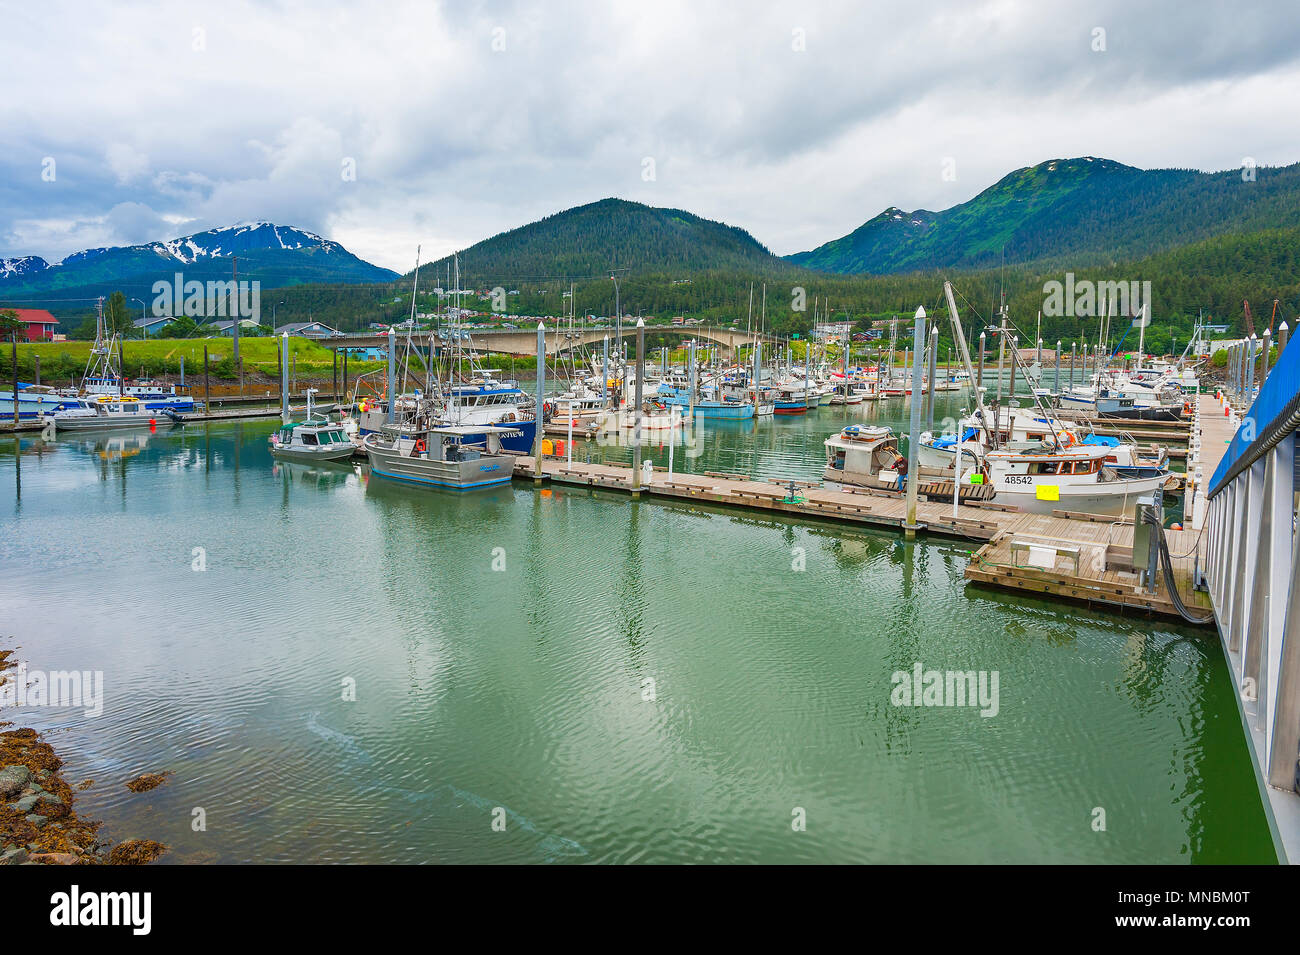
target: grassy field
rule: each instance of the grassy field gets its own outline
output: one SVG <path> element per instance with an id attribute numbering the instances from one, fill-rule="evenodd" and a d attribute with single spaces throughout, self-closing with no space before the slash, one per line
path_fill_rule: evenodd
<path id="1" fill-rule="evenodd" d="M 235 380 L 238 376 L 233 359 L 233 342 L 228 338 L 203 339 L 158 339 L 124 342 L 123 347 L 125 374 L 129 377 L 179 375 L 183 357 L 187 378 L 202 375 L 204 348 L 208 349 L 210 375 L 217 380 Z M 40 355 L 41 382 L 55 382 L 79 379 L 85 371 L 92 342 L 84 341 L 22 344 L 18 345 L 18 370 L 20 379 L 31 382 L 35 374 L 35 356 Z M 261 376 L 273 379 L 279 378 L 278 339 L 266 338 L 240 338 L 240 353 L 246 377 Z M 296 359 L 296 371 L 299 378 L 330 378 L 333 370 L 333 353 L 310 339 L 290 338 L 290 356 Z M 11 346 L 0 345 L 0 382 L 12 378 Z M 384 366 L 382 362 L 349 360 L 349 375 L 353 376 Z"/>

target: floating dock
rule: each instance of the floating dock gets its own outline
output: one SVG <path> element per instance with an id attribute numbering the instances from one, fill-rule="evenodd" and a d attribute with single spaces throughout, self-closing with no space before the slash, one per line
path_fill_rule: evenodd
<path id="1" fill-rule="evenodd" d="M 1028 513 L 989 501 L 970 501 L 953 506 L 951 481 L 935 482 L 918 487 L 917 532 L 977 541 L 983 545 L 973 554 L 965 575 L 969 581 L 1028 593 L 1152 615 L 1179 617 L 1178 609 L 1162 584 L 1148 593 L 1133 563 L 1134 525 L 1128 521 L 1058 510 L 1049 515 Z M 670 474 L 656 468 L 638 492 L 649 498 L 699 502 L 781 513 L 801 518 L 905 532 L 907 501 L 897 492 L 846 486 L 824 486 L 801 482 L 785 482 L 757 481 L 715 472 Z M 629 467 L 543 457 L 540 477 L 552 484 L 631 493 L 633 473 Z M 1193 579 L 1202 546 L 1196 531 L 1166 531 L 1181 603 L 1194 610 L 1209 610 L 1208 596 L 1193 589 Z M 532 480 L 538 475 L 533 457 L 518 456 L 514 476 Z"/>

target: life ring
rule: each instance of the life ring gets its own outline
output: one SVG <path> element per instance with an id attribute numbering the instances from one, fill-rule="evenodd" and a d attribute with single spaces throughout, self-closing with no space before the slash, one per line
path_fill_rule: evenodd
<path id="1" fill-rule="evenodd" d="M 1075 444 L 1075 437 L 1072 432 L 1066 430 L 1061 433 L 1060 442 L 1061 449 L 1067 449 L 1071 447 Z"/>
<path id="2" fill-rule="evenodd" d="M 415 442 L 414 451 L 416 455 L 421 455 L 425 453 L 427 448 L 425 440 L 421 438 Z"/>

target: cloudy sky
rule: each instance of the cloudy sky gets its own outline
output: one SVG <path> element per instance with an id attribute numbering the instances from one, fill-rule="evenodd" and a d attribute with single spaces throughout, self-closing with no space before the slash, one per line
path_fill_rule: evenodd
<path id="1" fill-rule="evenodd" d="M 4 78 L 0 101 L 0 256 L 39 254 L 53 262 L 78 249 L 158 240 L 248 220 L 267 220 L 320 232 L 376 264 L 409 271 L 419 243 L 427 260 L 561 209 L 611 196 L 682 208 L 745 228 L 780 255 L 839 237 L 889 205 L 937 210 L 968 199 L 1012 169 L 1052 158 L 1095 154 L 1142 167 L 1238 168 L 1247 156 L 1266 166 L 1300 161 L 1300 5 L 1294 2 L 1056 3 L 1045 0 L 760 3 L 756 2 L 465 3 L 245 2 L 0 2 Z"/>

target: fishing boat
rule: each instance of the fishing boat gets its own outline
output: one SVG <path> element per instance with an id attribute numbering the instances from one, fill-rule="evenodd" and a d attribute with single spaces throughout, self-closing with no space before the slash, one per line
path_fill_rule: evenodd
<path id="1" fill-rule="evenodd" d="M 83 378 L 82 393 L 87 397 L 115 396 L 135 399 L 141 401 L 147 410 L 170 410 L 184 413 L 195 410 L 195 403 L 186 386 L 160 382 L 149 378 L 127 379 L 115 374 Z"/>
<path id="2" fill-rule="evenodd" d="M 308 388 L 306 418 L 302 423 L 285 425 L 269 437 L 271 454 L 278 458 L 303 462 L 336 461 L 350 460 L 354 450 L 354 445 L 343 423 L 330 421 L 327 417 L 315 417 L 312 406 L 312 396 L 317 390 Z"/>
<path id="3" fill-rule="evenodd" d="M 64 410 L 81 406 L 82 402 L 77 398 L 48 387 L 19 382 L 17 394 L 18 413 L 20 418 L 37 419 Z M 14 393 L 12 389 L 0 392 L 0 418 L 12 419 L 14 411 Z"/>
<path id="4" fill-rule="evenodd" d="M 725 398 L 721 400 L 709 399 L 696 400 L 693 405 L 693 413 L 696 418 L 707 419 L 744 420 L 755 417 L 755 406 L 751 401 Z M 666 406 L 680 408 L 683 414 L 692 414 L 692 404 L 689 397 L 673 396 L 664 397 L 662 401 Z"/>
<path id="5" fill-rule="evenodd" d="M 1168 472 L 1139 477 L 1123 477 L 1105 462 L 1109 449 L 1104 446 L 1079 443 L 1067 446 L 1053 446 L 1045 443 L 1037 447 L 990 451 L 985 456 L 989 481 L 994 489 L 996 503 L 1012 505 L 1025 512 L 1050 514 L 1057 509 L 1113 517 L 1130 514 L 1138 498 L 1151 494 L 1168 480 Z"/>
<path id="6" fill-rule="evenodd" d="M 879 484 L 881 472 L 886 472 L 886 480 L 897 480 L 897 472 L 892 471 L 900 459 L 894 432 L 888 427 L 865 425 L 850 425 L 825 440 L 827 462 L 823 475 L 826 481 L 872 486 Z"/>
<path id="7" fill-rule="evenodd" d="M 354 451 L 354 446 L 341 423 L 316 419 L 300 423 L 287 425 L 270 436 L 270 448 L 272 455 L 278 458 L 303 462 L 335 461 L 345 461 L 350 459 Z"/>
<path id="8" fill-rule="evenodd" d="M 502 440 L 519 437 L 519 429 L 490 425 L 451 425 L 395 428 L 367 435 L 363 444 L 372 473 L 396 481 L 464 490 L 508 483 L 512 475 L 515 457 L 502 451 Z"/>
<path id="9" fill-rule="evenodd" d="M 56 431 L 78 431 L 135 428 L 153 428 L 160 425 L 169 426 L 184 420 L 178 413 L 170 409 L 150 410 L 140 400 L 101 396 L 95 399 L 79 399 L 76 405 L 46 416 L 45 420 L 53 424 Z"/>
<path id="10" fill-rule="evenodd" d="M 776 386 L 774 397 L 774 413 L 778 415 L 795 415 L 806 414 L 809 407 L 807 393 L 803 383 L 795 381 L 783 381 Z"/>

